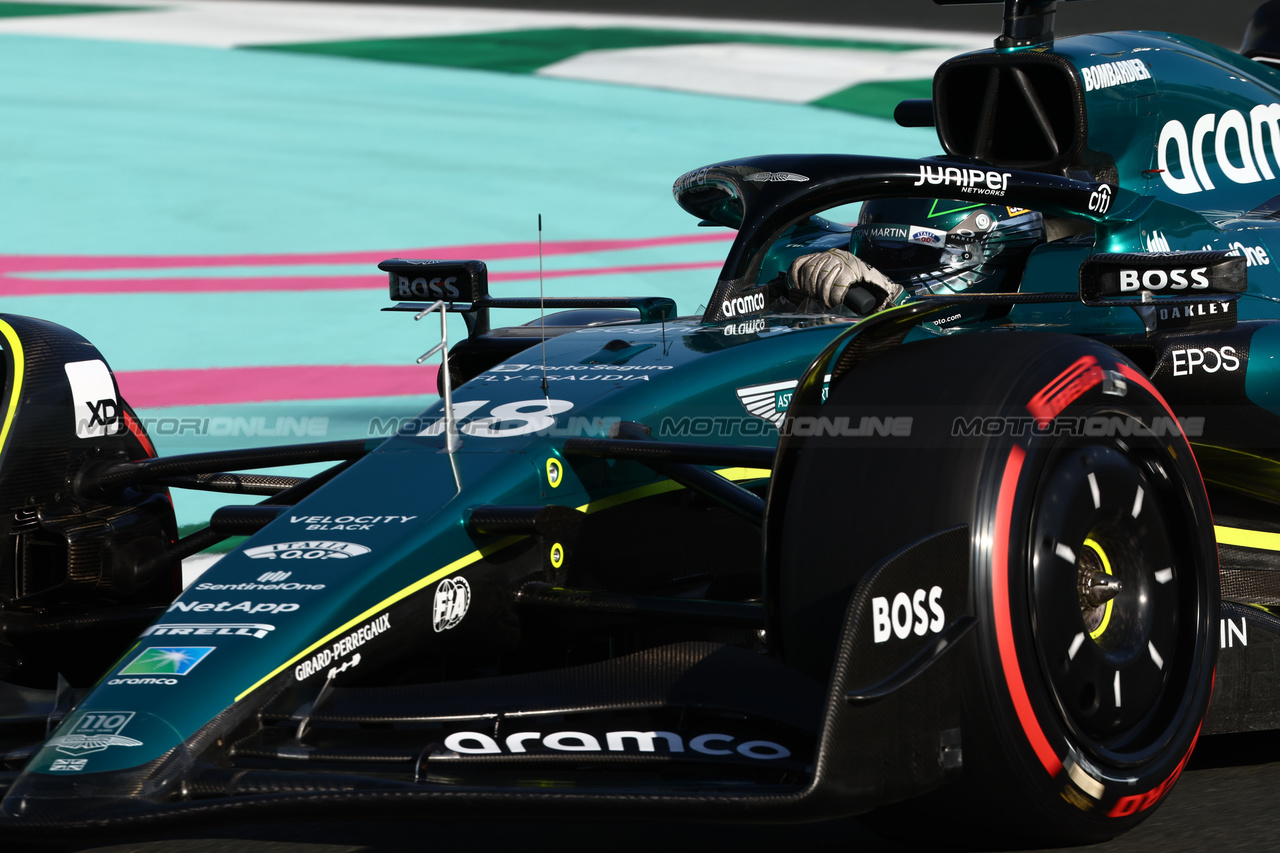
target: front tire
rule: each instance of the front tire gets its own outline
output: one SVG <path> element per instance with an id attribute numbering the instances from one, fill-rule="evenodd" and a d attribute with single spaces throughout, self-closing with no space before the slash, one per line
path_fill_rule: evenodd
<path id="1" fill-rule="evenodd" d="M 979 620 L 975 635 L 940 665 L 964 667 L 962 707 L 963 767 L 959 778 L 932 794 L 928 806 L 949 812 L 947 839 L 955 842 L 955 820 L 976 840 L 1044 844 L 1078 843 L 1108 839 L 1138 824 L 1170 790 L 1194 746 L 1212 687 L 1218 596 L 1217 555 L 1208 503 L 1193 455 L 1173 413 L 1139 370 L 1113 350 L 1089 339 L 1037 333 L 983 333 L 901 346 L 833 380 L 821 416 L 911 419 L 910 436 L 789 438 L 788 503 L 781 522 L 777 617 L 785 659 L 802 670 L 827 677 L 841 612 L 860 579 L 887 556 L 932 533 L 967 524 L 970 534 L 969 611 Z M 904 809 L 886 809 L 873 821 L 880 832 L 919 836 Z"/>

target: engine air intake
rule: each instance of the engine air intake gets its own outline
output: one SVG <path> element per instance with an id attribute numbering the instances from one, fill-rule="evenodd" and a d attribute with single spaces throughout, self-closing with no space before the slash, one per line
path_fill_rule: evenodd
<path id="1" fill-rule="evenodd" d="M 1014 55 L 988 54 L 958 57 L 940 67 L 934 79 L 934 105 L 939 138 L 948 154 L 980 159 L 1000 166 L 1062 173 L 1078 164 L 1088 132 L 1080 81 L 1069 61 L 1056 55 L 1020 52 Z"/>

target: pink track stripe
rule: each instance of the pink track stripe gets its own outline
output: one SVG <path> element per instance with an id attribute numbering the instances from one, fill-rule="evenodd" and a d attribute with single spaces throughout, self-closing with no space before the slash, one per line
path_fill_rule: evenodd
<path id="1" fill-rule="evenodd" d="M 121 279 L 44 279 L 38 280 L 0 276 L 0 296 L 56 296 L 78 294 L 250 292 L 345 290 L 383 290 L 386 286 L 386 279 L 381 273 L 370 275 L 336 276 L 292 276 L 270 277 Z"/>
<path id="2" fill-rule="evenodd" d="M 374 366 L 352 365 L 258 367 L 124 371 L 115 374 L 121 394 L 133 407 L 140 409 L 185 406 L 395 396 L 435 397 L 437 366 L 404 364 Z"/>
<path id="3" fill-rule="evenodd" d="M 351 290 L 381 290 L 386 287 L 386 279 L 381 273 L 346 276 L 285 276 L 275 277 L 112 279 L 46 279 L 36 280 L 0 276 L 0 296 L 28 296 L 82 294 L 240 292 Z M 722 265 L 720 261 L 672 263 L 543 271 L 543 277 L 547 279 L 718 268 Z M 489 278 L 493 282 L 505 281 L 536 280 L 540 274 L 535 270 L 490 273 Z"/>
<path id="4" fill-rule="evenodd" d="M 29 255 L 0 255 L 0 274 L 11 272 L 181 267 L 262 266 L 314 264 L 374 264 L 392 257 L 465 259 L 474 257 L 487 260 L 538 256 L 539 248 L 537 241 L 524 242 L 468 244 L 445 246 L 323 253 L 139 256 Z M 548 241 L 542 244 L 543 256 L 629 250 L 666 246 L 729 241 L 734 236 L 732 232 L 716 230 L 702 233 L 635 239 Z"/>

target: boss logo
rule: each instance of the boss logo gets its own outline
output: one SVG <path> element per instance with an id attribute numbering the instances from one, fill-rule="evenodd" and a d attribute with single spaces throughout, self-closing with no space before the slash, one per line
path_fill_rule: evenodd
<path id="1" fill-rule="evenodd" d="M 437 277 L 429 279 L 422 277 L 411 279 L 404 276 L 398 276 L 397 280 L 400 297 L 427 297 L 438 299 L 454 300 L 459 298 L 461 293 L 457 285 L 457 276 L 450 276 L 445 278 Z"/>
<path id="2" fill-rule="evenodd" d="M 1203 373 L 1234 372 L 1240 368 L 1241 360 L 1232 346 L 1224 346 L 1218 349 L 1213 347 L 1172 350 L 1171 357 L 1174 376 L 1191 376 L 1198 370 Z"/>
<path id="3" fill-rule="evenodd" d="M 1168 289 L 1172 291 L 1189 289 L 1194 290 L 1208 289 L 1210 285 L 1207 266 L 1189 269 L 1150 269 L 1146 270 L 1126 269 L 1119 270 L 1119 286 L 1122 293 L 1133 292 L 1142 289 L 1153 291 Z"/>
<path id="4" fill-rule="evenodd" d="M 913 593 L 899 592 L 891 601 L 886 597 L 872 597 L 873 640 L 878 644 L 888 641 L 891 636 L 904 640 L 913 633 L 917 636 L 940 632 L 945 624 L 945 613 L 939 601 L 944 590 L 939 586 L 933 586 L 929 590 L 917 589 Z"/>

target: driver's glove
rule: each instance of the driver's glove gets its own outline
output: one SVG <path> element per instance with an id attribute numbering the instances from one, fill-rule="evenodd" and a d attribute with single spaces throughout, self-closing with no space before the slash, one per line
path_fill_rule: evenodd
<path id="1" fill-rule="evenodd" d="M 866 314 L 881 310 L 895 303 L 903 292 L 903 288 L 883 274 L 847 250 L 835 248 L 795 258 L 790 268 L 789 277 L 794 287 L 803 293 L 820 301 L 829 309 L 842 305 L 851 287 L 861 287 L 871 298 L 861 300 L 860 310 L 851 306 L 857 313 Z"/>

